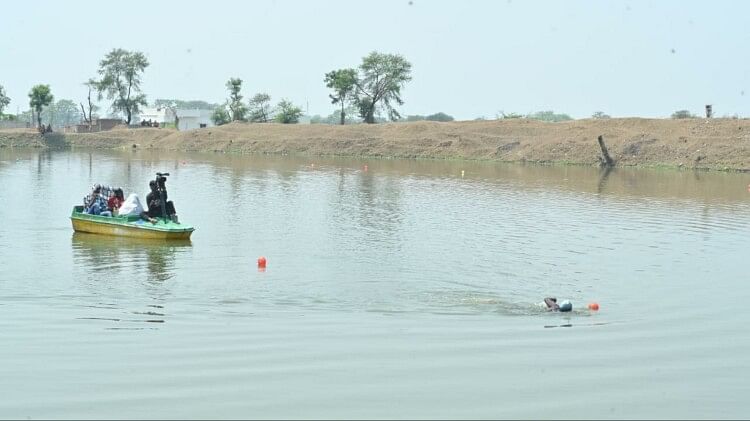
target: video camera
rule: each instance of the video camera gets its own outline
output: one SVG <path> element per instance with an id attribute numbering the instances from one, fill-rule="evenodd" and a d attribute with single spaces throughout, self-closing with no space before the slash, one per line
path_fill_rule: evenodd
<path id="1" fill-rule="evenodd" d="M 165 173 L 157 172 L 155 182 L 156 180 L 157 188 L 160 190 L 165 190 L 165 183 L 167 179 L 167 176 L 171 175 L 169 173 Z"/>

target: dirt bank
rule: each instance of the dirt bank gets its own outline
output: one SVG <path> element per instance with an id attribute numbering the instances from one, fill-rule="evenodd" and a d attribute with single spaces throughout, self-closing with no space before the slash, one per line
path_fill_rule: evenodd
<path id="1" fill-rule="evenodd" d="M 53 146 L 109 148 L 148 148 L 169 150 L 250 153 L 329 155 L 369 157 L 463 159 L 595 165 L 599 162 L 600 150 L 596 140 L 602 134 L 610 153 L 618 165 L 673 166 L 707 169 L 750 170 L 750 120 L 726 119 L 688 119 L 678 120 L 629 118 L 625 119 L 579 120 L 556 123 L 547 123 L 522 119 L 441 123 L 425 122 L 343 126 L 258 124 L 234 123 L 224 126 L 180 132 L 168 129 L 124 129 L 88 134 L 48 135 L 43 139 L 31 130 L 0 130 L 0 147 L 36 147 Z"/>

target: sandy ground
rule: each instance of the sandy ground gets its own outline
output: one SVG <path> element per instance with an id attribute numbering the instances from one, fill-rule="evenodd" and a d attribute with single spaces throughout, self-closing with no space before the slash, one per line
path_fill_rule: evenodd
<path id="1" fill-rule="evenodd" d="M 32 130 L 18 129 L 0 131 L 0 147 L 61 147 L 136 148 L 210 152 L 328 155 L 362 157 L 460 159 L 595 165 L 599 163 L 601 152 L 596 137 L 602 135 L 612 157 L 618 166 L 664 166 L 728 170 L 750 170 L 750 119 L 685 119 L 681 120 L 628 118 L 624 119 L 589 119 L 555 123 L 547 123 L 522 119 L 441 123 L 437 122 L 423 122 L 341 126 L 232 123 L 224 126 L 179 132 L 171 129 L 122 129 L 90 134 L 52 134 L 41 137 Z"/>

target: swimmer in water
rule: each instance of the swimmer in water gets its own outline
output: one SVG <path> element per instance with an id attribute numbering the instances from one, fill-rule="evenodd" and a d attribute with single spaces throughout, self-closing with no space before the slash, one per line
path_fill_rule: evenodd
<path id="1" fill-rule="evenodd" d="M 569 300 L 565 300 L 558 304 L 556 298 L 545 298 L 544 303 L 546 306 L 548 311 L 570 312 L 572 309 L 572 304 Z"/>

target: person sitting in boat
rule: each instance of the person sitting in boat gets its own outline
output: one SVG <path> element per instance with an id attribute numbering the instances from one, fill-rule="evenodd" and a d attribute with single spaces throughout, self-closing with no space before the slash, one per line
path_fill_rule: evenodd
<path id="1" fill-rule="evenodd" d="M 112 217 L 112 213 L 108 209 L 106 200 L 101 193 L 102 189 L 101 185 L 96 184 L 93 189 L 92 193 L 86 197 L 84 205 L 84 212 L 88 214 L 104 216 Z"/>
<path id="2" fill-rule="evenodd" d="M 546 307 L 548 311 L 561 312 L 570 312 L 572 309 L 572 303 L 566 299 L 558 304 L 556 298 L 545 298 L 543 303 Z"/>
<path id="3" fill-rule="evenodd" d="M 107 202 L 107 206 L 113 215 L 118 215 L 120 207 L 121 207 L 125 200 L 124 193 L 122 189 L 118 187 L 113 190 Z"/>
<path id="4" fill-rule="evenodd" d="M 129 195 L 122 204 L 119 208 L 118 213 L 119 216 L 139 216 L 143 213 L 144 209 L 137 194 L 135 193 L 130 193 Z"/>
<path id="5" fill-rule="evenodd" d="M 84 212 L 92 205 L 95 199 L 95 192 L 98 188 L 100 192 L 102 187 L 98 184 L 92 185 L 92 189 L 90 193 L 84 197 L 83 202 Z"/>
<path id="6" fill-rule="evenodd" d="M 179 222 L 173 202 L 167 200 L 167 192 L 165 187 L 160 191 L 156 181 L 152 179 L 149 184 L 151 191 L 146 197 L 146 201 L 148 209 L 141 214 L 142 218 L 147 220 L 152 223 L 156 223 L 158 217 L 162 217 L 165 209 L 166 211 L 167 218 L 178 224 Z M 161 197 L 162 193 L 165 206 L 163 210 Z"/>

